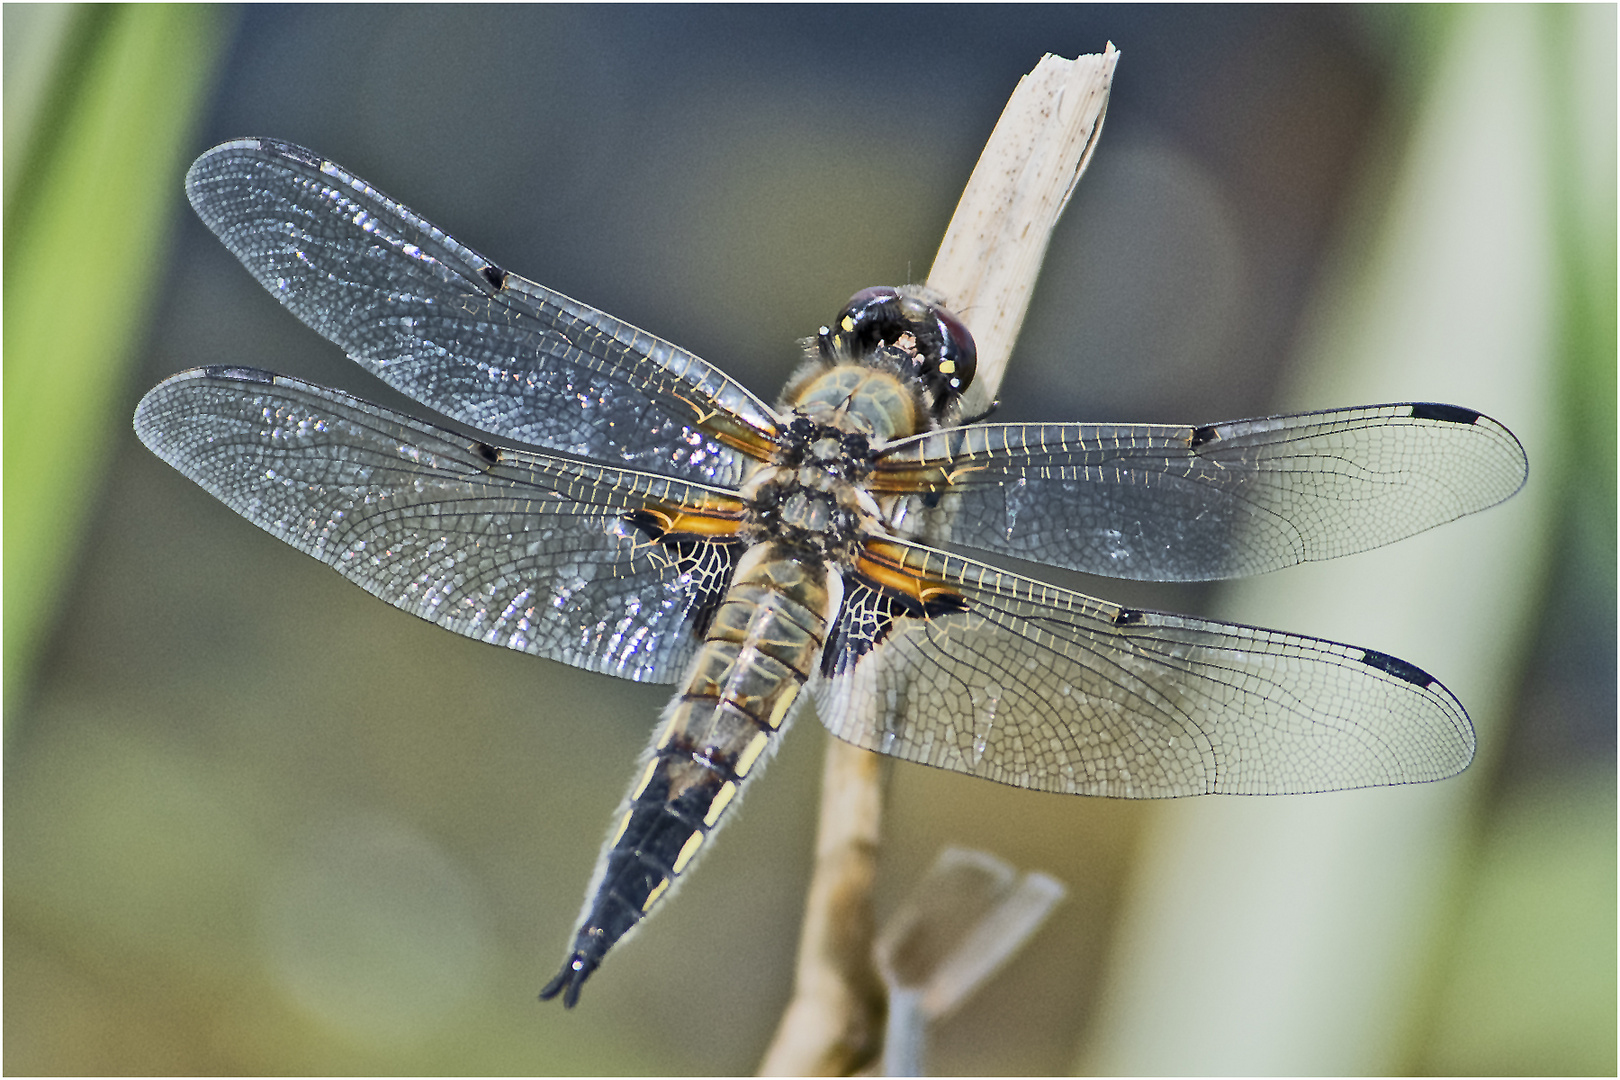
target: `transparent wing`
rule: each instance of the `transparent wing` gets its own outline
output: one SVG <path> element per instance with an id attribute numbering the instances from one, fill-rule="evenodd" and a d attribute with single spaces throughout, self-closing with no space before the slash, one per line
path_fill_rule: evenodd
<path id="1" fill-rule="evenodd" d="M 1410 664 L 1378 652 L 1306 637 L 1200 619 L 1131 610 L 920 546 L 885 542 L 888 580 L 911 580 L 913 600 L 893 601 L 896 590 L 853 574 L 812 695 L 825 726 L 848 742 L 897 757 L 1026 788 L 1114 797 L 1167 797 L 1210 793 L 1283 794 L 1429 781 L 1456 774 L 1472 759 L 1475 735 L 1464 709 L 1442 685 Z"/>
<path id="2" fill-rule="evenodd" d="M 1078 570 L 1123 578 L 1172 581 L 1237 577 L 1368 550 L 1494 505 L 1516 492 L 1528 476 L 1525 452 L 1510 431 L 1486 416 L 1456 406 L 1404 403 L 1188 427 L 1084 424 L 980 425 L 932 433 L 897 443 L 881 454 L 871 483 L 877 491 L 937 491 L 949 542 Z"/>
<path id="3" fill-rule="evenodd" d="M 222 144 L 199 157 L 187 175 L 187 192 L 198 214 L 261 283 L 297 316 L 390 385 L 442 414 L 508 439 L 701 482 L 731 485 L 740 480 L 743 451 L 775 431 L 774 414 L 757 397 L 700 358 L 604 313 L 503 270 L 331 162 L 292 144 L 257 138 Z"/>
<path id="4" fill-rule="evenodd" d="M 648 505 L 677 504 L 726 508 L 726 494 L 650 474 L 495 448 L 322 387 L 252 369 L 207 367 L 178 374 L 149 391 L 136 409 L 135 431 L 150 449 L 254 524 L 320 560 L 383 600 L 462 635 L 640 682 L 677 680 L 696 644 L 691 622 L 722 584 L 703 572 L 703 554 L 651 541 L 624 516 Z"/>

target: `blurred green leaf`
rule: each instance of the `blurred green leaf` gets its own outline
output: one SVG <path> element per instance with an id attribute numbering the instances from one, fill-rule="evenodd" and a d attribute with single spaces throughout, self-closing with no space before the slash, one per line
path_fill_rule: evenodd
<path id="1" fill-rule="evenodd" d="M 1566 776 L 1533 759 L 1507 762 L 1505 792 L 1479 841 L 1436 998 L 1435 1020 L 1416 1062 L 1425 1073 L 1608 1075 L 1615 1071 L 1615 777 L 1612 764 L 1599 759 Z M 1615 595 L 1616 215 L 1615 8 L 1537 8 L 1540 43 L 1550 76 L 1547 133 L 1558 325 L 1557 418 L 1542 466 L 1531 475 L 1556 489 L 1548 524 L 1558 538 L 1557 562 L 1538 618 L 1542 673 L 1520 696 L 1520 725 L 1571 731 L 1582 705 L 1581 686 L 1556 684 L 1602 679 L 1580 669 L 1601 654 L 1613 655 Z"/>
<path id="2" fill-rule="evenodd" d="M 1563 432 L 1562 452 L 1570 466 L 1563 510 L 1572 549 L 1567 557 L 1580 561 L 1583 577 L 1592 584 L 1585 599 L 1607 605 L 1612 620 L 1616 565 L 1616 319 L 1617 275 L 1615 51 L 1615 12 L 1611 6 L 1586 10 L 1558 6 L 1543 11 L 1543 41 L 1553 72 L 1550 124 L 1553 145 L 1554 211 L 1561 283 Z"/>
<path id="3" fill-rule="evenodd" d="M 1441 952 L 1453 882 L 1462 877 L 1456 838 L 1469 835 L 1532 643 L 1550 556 L 1547 528 L 1562 469 L 1547 448 L 1555 440 L 1560 321 L 1547 128 L 1553 63 L 1522 45 L 1538 31 L 1542 9 L 1462 6 L 1418 11 L 1410 37 L 1393 34 L 1407 90 L 1362 167 L 1362 213 L 1350 217 L 1335 269 L 1321 282 L 1316 318 L 1306 324 L 1293 381 L 1277 405 L 1295 410 L 1364 401 L 1449 400 L 1502 419 L 1530 453 L 1532 482 L 1504 506 L 1378 551 L 1223 585 L 1222 616 L 1376 646 L 1436 672 L 1468 706 L 1480 736 L 1480 759 L 1466 775 L 1436 784 L 1279 800 L 1199 800 L 1165 805 L 1121 931 L 1114 987 L 1078 1068 L 1108 1074 L 1377 1074 L 1398 1071 L 1425 1009 L 1424 970 Z"/>
<path id="4" fill-rule="evenodd" d="M 170 223 L 178 207 L 189 136 L 220 51 L 224 19 L 217 7 L 136 5 L 35 11 L 6 8 L 6 106 L 4 508 L 4 679 L 8 703 L 28 687 L 40 638 L 49 629 L 55 597 L 79 547 L 77 540 L 106 457 L 112 425 L 122 421 L 123 369 L 142 337 Z"/>
<path id="5" fill-rule="evenodd" d="M 1613 771 L 1599 765 L 1579 782 L 1522 793 L 1500 808 L 1481 850 L 1469 899 L 1460 914 L 1454 962 L 1442 996 L 1437 1021 L 1420 1063 L 1422 1072 L 1435 1075 L 1610 1075 L 1615 1071 L 1616 832 Z"/>

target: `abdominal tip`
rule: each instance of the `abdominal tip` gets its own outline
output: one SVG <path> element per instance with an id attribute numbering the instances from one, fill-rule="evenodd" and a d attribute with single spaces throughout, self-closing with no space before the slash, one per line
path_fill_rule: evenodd
<path id="1" fill-rule="evenodd" d="M 583 954 L 576 952 L 569 957 L 559 972 L 539 993 L 539 1000 L 549 1001 L 561 994 L 564 1008 L 572 1009 L 577 1003 L 582 985 L 596 965 L 588 963 Z"/>

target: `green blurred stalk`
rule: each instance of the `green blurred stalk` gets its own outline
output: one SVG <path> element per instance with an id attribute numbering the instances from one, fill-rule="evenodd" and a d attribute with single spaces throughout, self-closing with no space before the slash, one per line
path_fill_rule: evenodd
<path id="1" fill-rule="evenodd" d="M 1554 63 L 1533 47 L 1546 9 L 1487 5 L 1420 11 L 1411 43 L 1424 67 L 1408 82 L 1412 114 L 1395 118 L 1384 147 L 1374 147 L 1360 204 L 1304 333 L 1298 364 L 1279 411 L 1403 400 L 1449 401 L 1482 410 L 1514 429 L 1530 455 L 1530 484 L 1506 504 L 1390 547 L 1223 586 L 1221 613 L 1229 618 L 1383 649 L 1436 673 L 1467 705 L 1480 735 L 1479 761 L 1463 776 L 1435 784 L 1278 799 L 1198 799 L 1156 807 L 1152 838 L 1127 898 L 1104 1009 L 1078 1063 L 1081 1071 L 1131 1075 L 1349 1075 L 1399 1072 L 1427 1017 L 1426 988 L 1445 943 L 1449 903 L 1461 883 L 1495 754 L 1499 753 L 1544 592 L 1564 463 L 1558 449 L 1561 310 L 1549 128 Z"/>
<path id="2" fill-rule="evenodd" d="M 127 422 L 125 367 L 141 343 L 155 286 L 161 277 L 170 222 L 178 207 L 189 138 L 225 40 L 222 8 L 160 5 L 26 8 L 8 4 L 5 10 L 4 425 L 4 679 L 6 732 L 10 732 L 19 694 L 26 693 L 104 470 L 115 425 Z"/>
<path id="3" fill-rule="evenodd" d="M 1453 937 L 1435 981 L 1432 1022 L 1411 1055 L 1413 1071 L 1431 1075 L 1504 1074 L 1611 1075 L 1615 1072 L 1616 841 L 1613 761 L 1600 758 L 1549 769 L 1545 761 L 1519 767 L 1491 814 L 1470 860 L 1468 885 L 1447 918 Z M 1613 646 L 1616 578 L 1616 12 L 1613 5 L 1538 8 L 1538 46 L 1550 78 L 1547 123 L 1558 319 L 1557 422 L 1549 449 L 1557 454 L 1555 509 L 1551 519 L 1559 553 L 1547 599 L 1538 613 L 1537 664 L 1571 671 L 1549 655 L 1567 645 L 1575 656 Z M 1543 673 L 1520 698 L 1520 724 L 1558 723 L 1557 710 L 1578 707 L 1576 693 L 1547 700 L 1539 694 L 1553 677 Z"/>
<path id="4" fill-rule="evenodd" d="M 1547 7 L 1541 17 L 1542 45 L 1553 73 L 1550 130 L 1553 146 L 1554 217 L 1561 282 L 1563 453 L 1571 468 L 1569 489 L 1561 494 L 1572 558 L 1581 563 L 1582 576 L 1591 582 L 1586 598 L 1608 606 L 1604 616 L 1612 621 L 1616 581 L 1617 261 L 1615 54 L 1615 9 L 1607 4 L 1590 8 L 1560 5 Z"/>

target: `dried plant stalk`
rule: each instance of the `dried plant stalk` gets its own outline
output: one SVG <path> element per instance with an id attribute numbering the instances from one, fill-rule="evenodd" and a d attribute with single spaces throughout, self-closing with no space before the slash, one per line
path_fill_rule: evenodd
<path id="1" fill-rule="evenodd" d="M 1052 231 L 1088 164 L 1101 132 L 1118 53 L 1110 43 L 1104 52 L 1069 60 L 1048 54 L 1020 81 L 990 137 L 964 191 L 932 267 L 927 282 L 969 326 L 978 349 L 978 373 L 963 405 L 968 416 L 983 410 L 994 399 L 1027 308 Z"/>
<path id="2" fill-rule="evenodd" d="M 978 373 L 963 405 L 969 414 L 984 410 L 997 392 L 1055 223 L 1089 160 L 1101 128 L 1118 53 L 1110 43 L 1104 53 L 1070 60 L 1048 54 L 1020 81 L 984 149 L 955 212 L 926 283 L 969 325 L 978 347 Z M 887 1002 L 871 953 L 875 930 L 870 898 L 876 875 L 883 795 L 881 757 L 832 738 L 827 748 L 815 865 L 801 935 L 793 996 L 761 1065 L 761 1075 L 850 1075 L 873 1064 L 881 1050 Z"/>
<path id="3" fill-rule="evenodd" d="M 870 899 L 876 877 L 884 783 L 882 757 L 837 739 L 830 739 L 824 766 L 822 796 L 815 861 L 801 933 L 794 992 L 760 1069 L 761 1075 L 849 1076 L 876 1059 L 881 1050 L 887 1008 L 884 986 L 871 958 L 875 929 Z"/>

